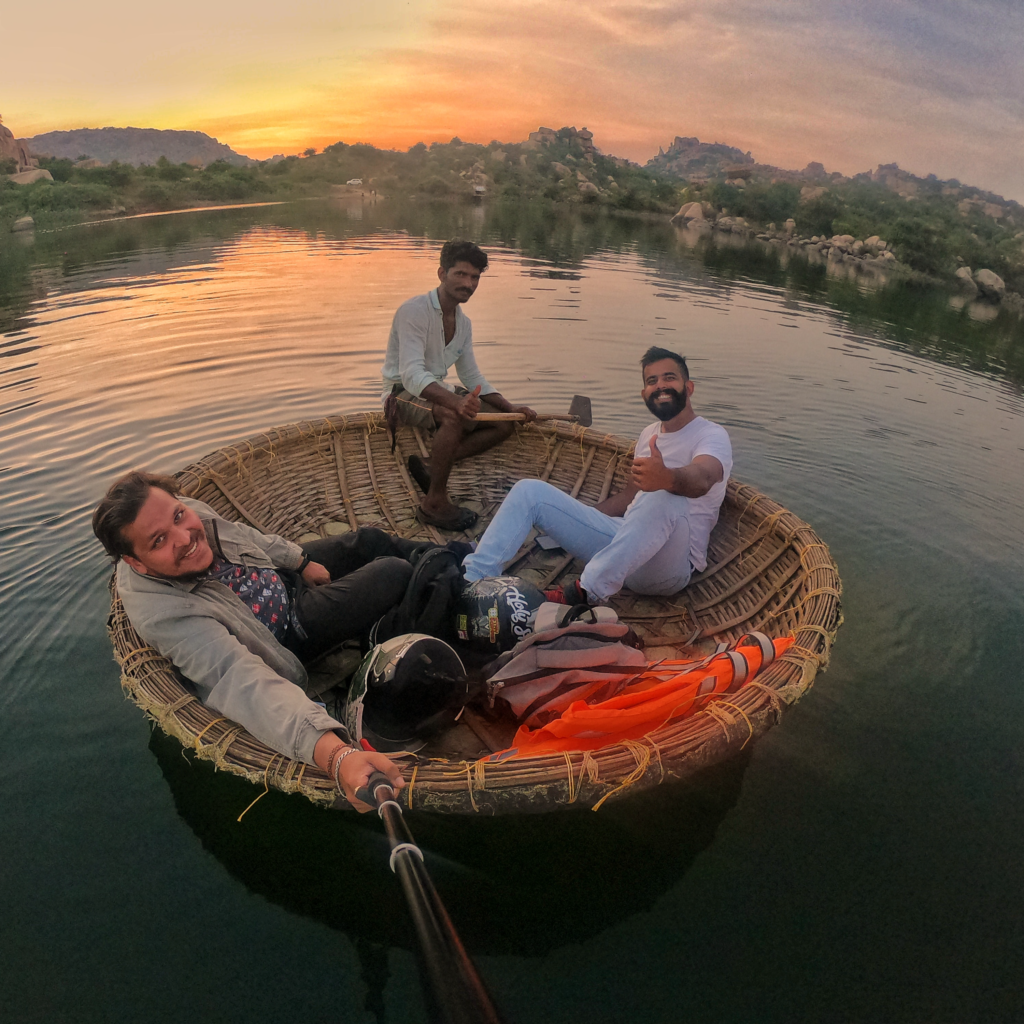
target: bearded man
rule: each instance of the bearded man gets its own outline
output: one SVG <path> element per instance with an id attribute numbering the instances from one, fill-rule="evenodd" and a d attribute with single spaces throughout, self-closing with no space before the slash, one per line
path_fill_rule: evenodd
<path id="1" fill-rule="evenodd" d="M 658 420 L 640 432 L 629 485 L 596 506 L 587 506 L 547 483 L 534 479 L 518 481 L 509 493 L 472 554 L 462 562 L 467 582 L 498 575 L 515 555 L 531 529 L 536 526 L 568 552 L 587 563 L 580 578 L 560 591 L 546 591 L 548 601 L 602 604 L 625 586 L 637 594 L 672 595 L 687 585 L 692 573 L 706 569 L 708 541 L 718 518 L 732 466 L 731 442 L 724 427 L 696 415 L 690 400 L 694 389 L 684 357 L 665 349 L 653 346 L 641 357 L 643 401 Z"/>

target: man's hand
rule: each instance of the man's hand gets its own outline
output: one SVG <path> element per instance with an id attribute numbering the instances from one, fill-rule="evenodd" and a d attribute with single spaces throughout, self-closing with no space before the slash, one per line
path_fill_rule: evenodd
<path id="1" fill-rule="evenodd" d="M 309 586 L 314 587 L 328 584 L 332 581 L 329 572 L 322 564 L 310 561 L 302 572 L 302 577 Z"/>
<path id="2" fill-rule="evenodd" d="M 524 405 L 510 405 L 508 411 L 513 413 L 524 414 L 526 422 L 530 422 L 536 419 L 537 415 L 536 411 L 529 407 Z"/>
<path id="3" fill-rule="evenodd" d="M 474 420 L 481 407 L 481 403 L 479 397 L 482 387 L 481 385 L 477 385 L 472 392 L 462 397 L 458 402 L 456 410 L 461 418 L 468 421 Z"/>
<path id="4" fill-rule="evenodd" d="M 406 785 L 397 766 L 383 754 L 376 752 L 358 750 L 344 758 L 338 771 L 346 799 L 362 814 L 375 808 L 355 798 L 356 790 L 366 785 L 370 775 L 376 769 L 387 775 L 396 794 Z"/>
<path id="5" fill-rule="evenodd" d="M 662 490 L 671 491 L 674 485 L 675 479 L 672 469 L 667 468 L 657 447 L 656 436 L 652 436 L 650 443 L 650 458 L 634 459 L 632 467 L 632 478 L 633 482 L 639 490 L 649 492 Z"/>

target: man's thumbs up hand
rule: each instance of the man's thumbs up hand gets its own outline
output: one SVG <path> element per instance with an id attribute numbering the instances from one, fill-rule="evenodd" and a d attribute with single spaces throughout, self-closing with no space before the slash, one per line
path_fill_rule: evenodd
<path id="1" fill-rule="evenodd" d="M 662 456 L 657 446 L 656 435 L 653 435 L 650 442 L 650 458 L 635 458 L 632 467 L 632 478 L 634 483 L 641 491 L 671 490 L 674 483 L 674 475 L 671 469 L 666 467 Z"/>

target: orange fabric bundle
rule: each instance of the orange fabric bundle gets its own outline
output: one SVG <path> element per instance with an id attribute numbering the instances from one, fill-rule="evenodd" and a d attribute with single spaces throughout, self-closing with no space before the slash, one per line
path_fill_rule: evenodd
<path id="1" fill-rule="evenodd" d="M 738 689 L 757 674 L 770 651 L 753 638 L 744 637 L 742 645 L 701 661 L 664 661 L 651 666 L 614 697 L 593 705 L 576 700 L 558 718 L 535 730 L 520 726 L 509 749 L 490 756 L 487 760 L 499 760 L 543 754 L 597 749 L 626 739 L 638 740 L 672 720 L 697 710 L 713 695 Z M 774 648 L 774 657 L 780 656 L 795 642 L 792 636 L 769 641 Z"/>

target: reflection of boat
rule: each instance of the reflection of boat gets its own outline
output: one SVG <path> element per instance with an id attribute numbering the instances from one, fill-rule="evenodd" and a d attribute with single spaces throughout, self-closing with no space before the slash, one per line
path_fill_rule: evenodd
<path id="1" fill-rule="evenodd" d="M 749 760 L 749 748 L 738 757 L 701 771 L 688 781 L 671 783 L 605 807 L 598 815 L 575 809 L 512 819 L 409 813 L 409 821 L 433 878 L 468 950 L 474 955 L 536 956 L 585 940 L 638 913 L 648 911 L 685 876 L 696 856 L 710 845 L 721 822 L 736 804 Z M 353 941 L 414 950 L 415 940 L 401 892 L 388 867 L 388 843 L 376 815 L 327 814 L 307 803 L 273 792 L 237 824 L 238 815 L 252 799 L 252 786 L 184 755 L 178 742 L 154 729 L 149 745 L 167 782 L 178 814 L 214 858 L 247 888 L 275 904 L 351 936 Z M 586 884 L 566 885 L 566 879 L 580 877 L 580 851 L 586 851 Z M 558 908 L 537 928 L 537 907 Z"/>
<path id="2" fill-rule="evenodd" d="M 752 488 L 732 481 L 710 545 L 708 569 L 674 598 L 648 598 L 623 592 L 614 601 L 617 612 L 644 636 L 651 660 L 705 654 L 753 629 L 797 638 L 792 648 L 741 689 L 706 702 L 697 713 L 673 720 L 643 738 L 595 750 L 484 763 L 483 757 L 507 744 L 513 730 L 469 711 L 452 731 L 417 755 L 396 755 L 408 781 L 402 801 L 417 809 L 454 813 L 514 813 L 544 811 L 569 804 L 593 806 L 604 798 L 689 775 L 736 752 L 779 720 L 783 708 L 803 694 L 825 663 L 840 620 L 839 577 L 825 545 L 807 524 Z M 360 414 L 285 426 L 216 451 L 178 474 L 183 492 L 207 502 L 222 515 L 300 541 L 374 524 L 409 537 L 445 538 L 414 518 L 420 495 L 404 467 L 408 454 L 427 452 L 422 435 L 402 429 L 394 453 L 379 414 Z M 299 792 L 317 803 L 331 803 L 336 795 L 324 772 L 277 755 L 237 725 L 206 709 L 185 687 L 169 663 L 139 638 L 125 616 L 115 589 L 109 628 L 126 692 L 168 733 L 223 769 L 286 792 Z M 520 429 L 513 440 L 457 467 L 449 485 L 453 498 L 480 511 L 480 531 L 516 479 L 540 477 L 592 504 L 624 484 L 631 459 L 630 441 L 564 424 L 543 424 Z M 582 567 L 560 551 L 548 551 L 530 541 L 509 570 L 545 586 L 574 576 Z"/>

